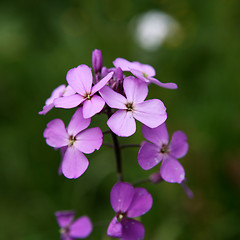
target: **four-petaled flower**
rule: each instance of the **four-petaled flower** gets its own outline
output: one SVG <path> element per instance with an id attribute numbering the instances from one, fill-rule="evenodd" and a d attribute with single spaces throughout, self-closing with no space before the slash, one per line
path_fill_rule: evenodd
<path id="1" fill-rule="evenodd" d="M 153 99 L 144 101 L 148 93 L 148 89 L 147 84 L 133 77 L 128 77 L 124 79 L 123 86 L 126 97 L 114 91 L 106 85 L 100 92 L 101 95 L 109 107 L 119 109 L 119 110 L 112 115 L 107 122 L 107 124 L 112 131 L 119 136 L 126 137 L 130 136 L 135 133 L 136 129 L 136 124 L 135 119 L 152 128 L 156 127 L 163 123 L 167 119 L 166 109 L 163 103 L 158 99 Z"/>
<path id="2" fill-rule="evenodd" d="M 169 145 L 169 138 L 167 129 L 165 123 L 157 127 L 152 129 L 144 125 L 143 124 L 142 130 L 143 136 L 150 142 L 144 142 L 141 147 L 138 154 L 138 161 L 141 167 L 145 170 L 149 170 L 162 161 L 160 172 L 161 176 L 165 181 L 173 183 L 181 183 L 185 178 L 185 173 L 184 169 L 177 159 L 185 156 L 188 151 L 188 147 L 187 138 L 184 132 L 180 131 L 176 131 L 173 135 Z"/>
<path id="3" fill-rule="evenodd" d="M 55 213 L 55 214 L 58 224 L 60 227 L 61 240 L 74 240 L 78 238 L 82 239 L 88 237 L 92 231 L 92 225 L 91 221 L 88 216 L 83 216 L 73 221 L 75 215 L 74 211 L 59 211 Z"/>
<path id="4" fill-rule="evenodd" d="M 113 187 L 110 194 L 111 204 L 116 214 L 112 220 L 108 227 L 107 234 L 112 237 L 119 238 L 123 240 L 140 240 L 144 238 L 145 232 L 144 226 L 140 222 L 136 220 L 132 219 L 143 215 L 151 209 L 153 200 L 151 194 L 146 191 L 146 189 L 138 187 L 134 189 L 132 185 L 126 182 L 117 182 Z"/>
<path id="5" fill-rule="evenodd" d="M 83 153 L 89 154 L 100 148 L 102 144 L 102 140 L 103 136 L 102 131 L 98 127 L 86 129 L 90 124 L 90 118 L 87 119 L 83 118 L 82 109 L 81 107 L 75 112 L 66 130 L 64 123 L 61 119 L 55 119 L 48 123 L 46 128 L 44 132 L 44 136 L 46 139 L 47 144 L 55 148 L 66 148 L 63 158 L 61 166 L 61 170 L 65 177 L 70 178 L 77 178 L 83 174 L 86 170 L 89 164 L 88 160 Z"/>
<path id="6" fill-rule="evenodd" d="M 113 61 L 113 64 L 116 68 L 119 67 L 123 70 L 121 71 L 129 71 L 135 76 L 145 82 L 149 84 L 149 83 L 153 83 L 161 87 L 171 89 L 177 89 L 177 84 L 173 83 L 163 83 L 156 79 L 154 77 L 156 73 L 155 74 L 155 69 L 151 66 L 147 64 L 143 64 L 139 62 L 130 62 L 127 60 L 122 58 L 118 58 Z"/>
<path id="7" fill-rule="evenodd" d="M 93 78 L 91 68 L 84 64 L 69 70 L 66 77 L 68 83 L 76 93 L 76 94 L 69 96 L 59 98 L 54 101 L 55 107 L 60 108 L 72 108 L 77 106 L 83 104 L 83 118 L 89 118 L 100 112 L 103 108 L 106 102 L 99 96 L 95 94 L 106 85 L 108 81 L 112 78 L 113 72 L 111 72 L 101 80 L 92 87 L 93 82 Z"/>

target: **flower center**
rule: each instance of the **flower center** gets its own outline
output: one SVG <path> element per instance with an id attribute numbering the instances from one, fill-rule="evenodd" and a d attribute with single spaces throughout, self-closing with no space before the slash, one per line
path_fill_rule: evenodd
<path id="1" fill-rule="evenodd" d="M 142 72 L 144 77 L 147 78 L 148 78 L 148 75 L 146 73 Z"/>
<path id="2" fill-rule="evenodd" d="M 133 109 L 133 104 L 132 103 L 128 103 L 126 104 L 127 110 L 128 111 L 132 111 Z"/>
<path id="3" fill-rule="evenodd" d="M 73 145 L 76 140 L 76 138 L 72 135 L 70 136 L 69 137 L 69 141 L 68 145 L 69 147 Z"/>
<path id="4" fill-rule="evenodd" d="M 90 93 L 87 93 L 85 96 L 85 97 L 87 100 L 91 100 L 92 96 L 90 96 Z"/>
<path id="5" fill-rule="evenodd" d="M 68 235 L 70 230 L 69 227 L 64 227 L 66 228 L 60 228 L 60 234 L 64 235 Z"/>
<path id="6" fill-rule="evenodd" d="M 165 153 L 169 153 L 169 149 L 167 145 L 163 144 L 161 148 L 160 153 L 165 154 Z"/>
<path id="7" fill-rule="evenodd" d="M 122 221 L 125 216 L 125 214 L 124 213 L 118 212 L 116 218 L 117 216 L 117 221 L 120 222 Z"/>

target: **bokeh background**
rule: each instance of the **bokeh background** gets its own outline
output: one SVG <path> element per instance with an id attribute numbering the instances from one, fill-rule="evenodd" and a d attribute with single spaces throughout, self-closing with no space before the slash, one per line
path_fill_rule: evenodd
<path id="1" fill-rule="evenodd" d="M 3 0 L 0 4 L 0 68 L 1 84 L 0 91 L 1 111 L 0 180 L 1 184 L 0 205 L 0 239 L 38 240 L 47 239 L 59 239 L 59 231 L 54 215 L 54 211 L 74 209 L 77 216 L 88 214 L 96 226 L 89 239 L 110 239 L 105 236 L 108 223 L 114 214 L 109 201 L 109 192 L 116 180 L 114 155 L 111 149 L 103 146 L 99 151 L 89 155 L 90 167 L 84 175 L 76 180 L 70 180 L 58 175 L 57 171 L 60 161 L 60 154 L 45 144 L 42 133 L 47 123 L 54 118 L 62 118 L 67 122 L 71 119 L 72 110 L 54 109 L 45 116 L 39 116 L 38 113 L 54 88 L 66 82 L 65 77 L 69 69 L 84 63 L 90 66 L 92 51 L 97 48 L 102 50 L 105 66 L 111 67 L 114 59 L 118 57 L 150 64 L 156 69 L 158 79 L 164 82 L 177 82 L 179 90 L 168 90 L 154 86 L 150 87 L 149 98 L 159 98 L 164 102 L 168 110 L 168 118 L 167 122 L 170 135 L 176 130 L 183 130 L 188 136 L 190 148 L 188 154 L 180 161 L 185 168 L 189 186 L 195 194 L 194 199 L 188 199 L 179 184 L 162 183 L 157 185 L 143 184 L 154 197 L 153 209 L 142 218 L 146 231 L 146 240 L 201 240 L 216 239 L 233 240 L 240 239 L 240 211 L 239 207 L 240 179 L 240 126 L 239 122 L 240 84 L 239 77 L 240 63 L 240 2 L 236 0 L 179 0 L 123 0 L 119 1 L 105 0 L 35 1 L 30 0 L 8 1 Z M 159 165 L 150 171 L 143 171 L 137 163 L 137 148 L 123 151 L 123 167 L 125 180 L 131 182 L 138 178 L 146 177 L 151 173 L 159 170 Z M 120 140 L 125 143 L 139 143 L 143 140 L 140 123 L 136 134 L 130 138 Z M 92 122 L 93 126 L 100 125 L 103 131 L 107 129 L 105 116 L 95 116 Z"/>

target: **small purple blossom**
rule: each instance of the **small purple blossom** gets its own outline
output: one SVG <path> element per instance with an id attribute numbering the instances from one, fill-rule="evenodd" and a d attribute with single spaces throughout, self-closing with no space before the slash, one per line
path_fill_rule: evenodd
<path id="1" fill-rule="evenodd" d="M 121 238 L 123 240 L 140 240 L 144 238 L 145 232 L 144 226 L 140 222 L 136 220 L 132 219 L 143 215 L 151 209 L 153 200 L 151 195 L 143 188 L 135 188 L 130 184 L 126 182 L 118 182 L 112 188 L 110 196 L 111 204 L 116 214 L 112 220 L 108 227 L 107 234 L 109 236 L 117 238 Z"/>
<path id="2" fill-rule="evenodd" d="M 65 150 L 61 152 L 63 153 L 63 158 L 60 169 L 65 177 L 70 178 L 77 178 L 81 176 L 86 170 L 89 164 L 88 160 L 83 153 L 88 154 L 93 152 L 101 147 L 103 135 L 101 130 L 97 127 L 88 129 L 86 129 L 90 124 L 90 119 L 83 118 L 82 108 L 80 108 L 75 112 L 66 130 L 64 123 L 61 119 L 55 119 L 48 123 L 43 135 L 46 139 L 47 144 L 55 148 L 60 148 Z"/>
<path id="3" fill-rule="evenodd" d="M 100 92 L 101 95 L 109 107 L 119 109 L 111 116 L 107 122 L 107 124 L 112 131 L 119 136 L 126 137 L 130 136 L 134 134 L 136 130 L 136 124 L 135 119 L 152 128 L 156 127 L 163 123 L 167 119 L 166 109 L 164 105 L 161 101 L 157 99 L 153 99 L 144 101 L 148 93 L 148 89 L 147 84 L 131 76 L 124 79 L 123 87 L 126 97 L 114 91 L 106 85 Z"/>
<path id="4" fill-rule="evenodd" d="M 187 138 L 184 132 L 180 131 L 176 131 L 173 135 L 169 145 L 169 138 L 165 122 L 163 124 L 156 128 L 150 128 L 144 125 L 143 124 L 142 130 L 143 136 L 150 142 L 144 142 L 141 147 L 138 154 L 138 161 L 141 167 L 145 170 L 149 170 L 162 161 L 160 172 L 161 176 L 165 181 L 173 183 L 181 183 L 185 178 L 185 173 L 184 169 L 177 159 L 181 158 L 186 155 L 188 151 L 188 147 Z"/>
<path id="5" fill-rule="evenodd" d="M 129 71 L 135 76 L 145 82 L 149 84 L 149 83 L 153 83 L 161 87 L 171 89 L 177 89 L 177 85 L 174 83 L 163 83 L 153 77 L 156 75 L 155 70 L 153 67 L 147 64 L 143 64 L 139 62 L 131 62 L 125 59 L 121 58 L 118 58 L 113 61 L 113 64 L 116 68 L 119 67 L 123 70 L 121 71 Z"/>
<path id="6" fill-rule="evenodd" d="M 54 90 L 53 91 L 50 97 L 46 100 L 45 105 L 43 108 L 43 110 L 39 112 L 40 115 L 44 115 L 51 110 L 54 106 L 54 100 L 60 97 L 65 96 L 69 96 L 75 94 L 75 91 L 69 86 L 61 85 Z"/>
<path id="7" fill-rule="evenodd" d="M 72 108 L 77 106 L 83 104 L 83 118 L 89 118 L 100 112 L 104 108 L 105 102 L 101 97 L 96 94 L 99 90 L 103 88 L 112 77 L 113 73 L 110 73 L 92 87 L 93 82 L 93 78 L 91 70 L 87 65 L 82 64 L 75 68 L 70 69 L 67 74 L 66 78 L 68 83 L 76 92 L 76 94 L 69 96 L 59 98 L 54 101 L 55 107 L 60 108 Z"/>
<path id="8" fill-rule="evenodd" d="M 88 237 L 92 231 L 92 225 L 91 221 L 88 216 L 83 216 L 73 221 L 75 215 L 74 211 L 59 211 L 55 213 L 55 214 L 59 227 L 60 225 L 61 240 L 74 240 L 79 238 L 82 239 Z"/>

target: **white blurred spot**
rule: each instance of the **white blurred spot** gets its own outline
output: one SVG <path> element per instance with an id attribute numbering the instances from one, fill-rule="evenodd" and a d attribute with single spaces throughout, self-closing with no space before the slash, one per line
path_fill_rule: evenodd
<path id="1" fill-rule="evenodd" d="M 153 51 L 160 47 L 165 41 L 170 40 L 175 40 L 179 41 L 181 37 L 181 29 L 179 24 L 174 18 L 167 14 L 160 11 L 152 10 L 145 13 L 134 19 L 133 24 L 130 26 L 133 31 L 135 40 L 142 48 L 146 50 Z"/>

